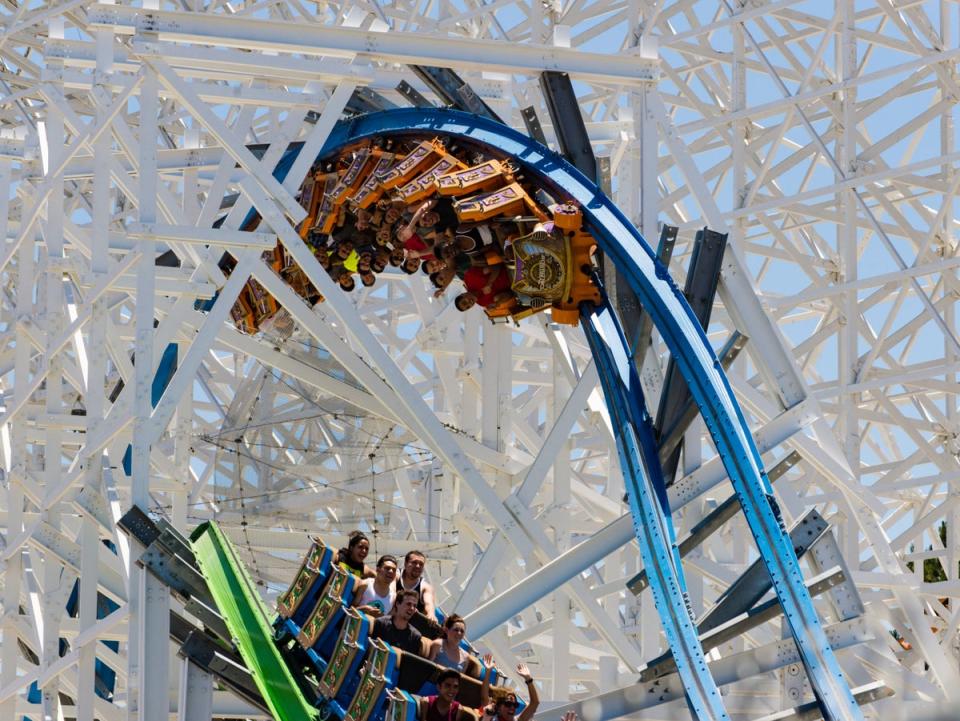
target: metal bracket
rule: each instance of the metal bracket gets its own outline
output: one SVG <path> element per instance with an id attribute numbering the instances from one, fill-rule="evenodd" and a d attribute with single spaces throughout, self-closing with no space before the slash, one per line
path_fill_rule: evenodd
<path id="1" fill-rule="evenodd" d="M 683 406 L 678 408 L 674 414 L 673 422 L 668 426 L 664 428 L 659 440 L 659 456 L 664 468 L 665 477 L 667 474 L 671 462 L 676 469 L 676 461 L 675 457 L 687 429 L 699 413 L 699 409 L 694 402 L 692 396 L 687 392 L 682 400 Z M 749 339 L 738 331 L 735 330 L 718 354 L 718 358 L 724 371 L 728 370 L 745 347 Z M 669 378 L 669 374 L 663 383 L 665 388 Z"/>
<path id="2" fill-rule="evenodd" d="M 375 112 L 396 108 L 395 104 L 385 98 L 375 91 L 365 86 L 361 86 L 356 88 L 346 105 L 346 110 L 351 113 L 360 114 Z"/>
<path id="3" fill-rule="evenodd" d="M 728 622 L 700 635 L 700 639 L 705 652 L 743 634 L 760 625 L 783 614 L 778 599 L 773 598 L 740 615 Z M 846 579 L 842 570 L 838 567 L 834 567 L 810 580 L 807 584 L 811 597 L 816 597 L 841 585 Z M 639 681 L 643 682 L 650 681 L 675 671 L 676 665 L 669 651 L 651 661 L 641 670 Z"/>
<path id="4" fill-rule="evenodd" d="M 548 71 L 541 73 L 540 84 L 561 152 L 567 159 L 591 181 L 597 181 L 597 163 L 570 77 L 567 73 Z"/>
<path id="5" fill-rule="evenodd" d="M 705 332 L 708 327 L 716 293 L 728 235 L 703 228 L 696 236 L 684 289 L 684 293 L 697 320 Z M 666 430 L 680 427 L 678 423 L 687 406 L 692 400 L 690 392 L 672 355 L 668 363 L 655 424 L 658 440 L 661 444 Z M 664 477 L 668 486 L 673 482 L 679 461 L 680 449 L 676 446 L 662 463 Z"/>
<path id="6" fill-rule="evenodd" d="M 698 625 L 702 632 L 709 631 L 746 612 L 764 596 L 772 587 L 770 576 L 762 559 L 757 559 L 726 591 L 714 606 L 703 618 Z M 828 530 L 828 524 L 815 509 L 811 509 L 790 531 L 790 538 L 795 554 L 799 558 Z"/>
<path id="7" fill-rule="evenodd" d="M 160 530 L 151 518 L 139 506 L 132 506 L 118 522 L 118 526 L 130 536 L 138 541 L 145 547 L 150 546 L 160 534 Z"/>
<path id="8" fill-rule="evenodd" d="M 469 112 L 502 123 L 503 121 L 472 89 L 456 72 L 449 68 L 415 65 L 410 65 L 411 70 L 446 103 L 455 108 Z"/>
<path id="9" fill-rule="evenodd" d="M 534 106 L 529 106 L 522 109 L 521 114 L 529 136 L 546 147 L 548 144 L 540 121 Z"/>
<path id="10" fill-rule="evenodd" d="M 415 107 L 422 108 L 431 108 L 435 106 L 415 88 L 405 80 L 401 80 L 399 84 L 396 86 L 396 90 Z"/>
<path id="11" fill-rule="evenodd" d="M 818 702 L 813 701 L 785 710 L 764 716 L 754 721 L 814 721 L 823 717 Z M 894 691 L 881 681 L 877 681 L 851 689 L 855 700 L 860 706 L 890 697 L 894 695 Z"/>
<path id="12" fill-rule="evenodd" d="M 191 565 L 169 549 L 159 539 L 148 547 L 140 557 L 138 562 L 185 599 L 197 598 L 212 606 L 211 596 L 203 576 Z"/>
<path id="13" fill-rule="evenodd" d="M 180 655 L 189 660 L 205 671 L 214 675 L 233 691 L 258 708 L 268 713 L 270 712 L 266 702 L 254 683 L 252 675 L 240 658 L 220 647 L 195 628 L 188 632 L 181 642 Z M 173 627 L 171 622 L 171 636 Z"/>
<path id="14" fill-rule="evenodd" d="M 815 541 L 809 552 L 808 556 L 811 567 L 816 573 L 833 566 L 839 566 L 843 571 L 846 579 L 844 583 L 830 591 L 829 598 L 839 620 L 847 620 L 865 614 L 865 609 L 856 587 L 852 580 L 848 567 L 839 547 L 834 532 L 830 530 Z"/>

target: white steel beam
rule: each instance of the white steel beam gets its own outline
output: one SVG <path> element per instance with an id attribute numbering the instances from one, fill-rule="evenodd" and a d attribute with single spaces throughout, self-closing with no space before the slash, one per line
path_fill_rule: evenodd
<path id="1" fill-rule="evenodd" d="M 567 72 L 592 81 L 631 84 L 643 82 L 653 77 L 656 65 L 636 55 L 616 56 L 563 49 L 558 47 L 526 44 L 512 46 L 507 52 L 500 43 L 466 38 L 447 38 L 437 35 L 419 36 L 415 33 L 387 33 L 349 28 L 314 25 L 306 35 L 299 24 L 246 18 L 167 12 L 142 13 L 136 8 L 97 4 L 88 11 L 91 27 L 110 28 L 119 33 L 156 33 L 160 40 L 206 43 L 220 46 L 352 58 L 359 54 L 376 61 L 411 64 L 430 64 L 472 69 L 480 65 L 498 71 L 534 70 Z"/>
<path id="2" fill-rule="evenodd" d="M 405 79 L 434 103 L 435 95 L 405 67 L 410 62 L 452 68 L 512 126 L 523 127 L 518 109 L 532 105 L 547 120 L 536 78 L 545 69 L 570 72 L 595 153 L 610 162 L 614 200 L 654 241 L 661 221 L 681 227 L 670 272 L 682 284 L 697 227 L 732 228 L 731 247 L 708 334 L 716 348 L 736 329 L 750 336 L 751 350 L 731 370 L 732 384 L 772 463 L 793 447 L 806 459 L 776 484 L 787 520 L 814 504 L 829 520 L 867 611 L 904 637 L 908 651 L 886 634 L 840 658 L 858 684 L 877 675 L 897 693 L 864 712 L 878 719 L 943 707 L 956 684 L 960 595 L 956 578 L 960 432 L 957 384 L 957 152 L 955 138 L 956 11 L 950 4 L 781 0 L 725 10 L 683 0 L 615 3 L 348 3 L 255 2 L 112 5 L 72 0 L 55 4 L 6 3 L 0 14 L 0 402 L 2 630 L 0 718 L 54 714 L 118 721 L 127 711 L 90 693 L 94 658 L 118 671 L 114 699 L 135 706 L 142 683 L 126 674 L 152 636 L 137 616 L 144 602 L 126 538 L 114 526 L 134 493 L 182 529 L 218 514 L 269 598 L 287 581 L 305 533 L 319 533 L 336 544 L 354 527 L 373 530 L 378 550 L 402 551 L 422 543 L 443 609 L 491 606 L 506 626 L 482 637 L 502 665 L 528 661 L 548 703 L 593 696 L 627 681 L 633 646 L 650 658 L 662 644 L 650 598 L 626 594 L 622 584 L 639 570 L 610 431 L 580 375 L 590 359 L 578 330 L 549 327 L 547 313 L 506 331 L 431 298 L 424 279 L 386 272 L 375 286 L 297 313 L 251 337 L 193 305 L 229 284 L 216 264 L 222 252 L 264 251 L 273 244 L 272 221 L 248 235 L 238 225 L 250 205 L 290 215 L 299 183 L 356 87 L 365 86 L 403 106 L 396 84 Z M 732 520 L 685 564 L 694 609 L 710 608 L 749 556 L 743 525 Z M 689 528 L 729 491 L 697 423 L 685 437 L 684 476 L 671 496 L 678 528 Z M 772 673 L 730 686 L 729 708 L 747 719 L 793 709 Z M 181 369 L 161 408 L 151 409 L 149 382 L 168 343 L 178 344 Z M 667 355 L 655 333 L 644 364 L 645 393 L 655 400 Z M 763 626 L 715 651 L 722 661 L 772 642 L 777 629 Z M 80 619 L 69 619 L 49 591 L 81 572 Z M 96 621 L 90 593 L 100 587 L 131 620 L 107 627 Z M 307 145 L 283 183 L 271 184 L 274 162 L 292 141 Z M 213 715 L 256 716 L 214 694 Z M 150 249 L 176 254 L 180 268 L 150 267 Z M 118 468 L 130 441 L 136 441 L 134 484 Z M 29 681 L 42 678 L 45 709 L 25 703 Z M 119 653 L 84 640 L 90 637 L 122 641 Z M 257 515 L 242 506 L 239 490 L 257 497 Z M 72 644 L 67 662 L 57 664 L 60 637 Z M 840 611 L 824 601 L 817 605 L 829 623 Z M 164 63 L 160 87 L 142 82 Z M 479 616 L 469 624 L 472 638 L 489 624 Z M 131 360 L 152 344 L 147 368 Z M 268 146 L 262 160 L 246 152 L 249 145 Z M 507 522 L 522 551 L 503 539 Z M 923 580 L 935 566 L 948 580 Z M 459 451 L 461 466 L 437 459 Z M 678 716 L 680 702 L 654 713 Z M 142 235 L 144 221 L 163 232 Z M 105 547 L 112 540 L 124 566 Z"/>

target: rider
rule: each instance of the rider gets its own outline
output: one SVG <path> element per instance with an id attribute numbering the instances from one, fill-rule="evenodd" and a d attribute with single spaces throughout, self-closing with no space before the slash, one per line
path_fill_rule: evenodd
<path id="1" fill-rule="evenodd" d="M 477 304 L 485 308 L 499 302 L 510 295 L 510 278 L 505 266 L 501 264 L 496 266 L 478 267 L 471 267 L 465 272 L 463 280 L 467 291 L 457 296 L 455 303 L 457 309 L 463 312 Z"/>
<path id="2" fill-rule="evenodd" d="M 539 698 L 537 688 L 526 664 L 517 664 L 517 671 L 524 680 L 529 694 L 529 702 L 519 716 L 515 716 L 518 703 L 516 693 L 509 693 L 484 707 L 481 721 L 530 721 L 539 706 Z"/>
<path id="3" fill-rule="evenodd" d="M 422 578 L 426 560 L 425 554 L 418 550 L 412 550 L 406 554 L 403 570 L 396 583 L 397 591 L 408 590 L 417 592 L 419 596 L 417 609 L 429 619 L 435 619 L 435 612 L 434 593 L 431 585 Z"/>
<path id="4" fill-rule="evenodd" d="M 474 677 L 479 677 L 481 667 L 479 662 L 459 645 L 465 639 L 466 627 L 464 619 L 456 613 L 446 617 L 443 624 L 443 636 L 432 641 L 427 658 L 442 667 L 449 668 Z"/>
<path id="5" fill-rule="evenodd" d="M 347 572 L 352 573 L 360 578 L 371 578 L 375 576 L 374 571 L 365 565 L 364 561 L 369 552 L 370 544 L 369 539 L 361 531 L 357 530 L 350 533 L 347 547 L 339 550 L 337 554 L 336 563 Z"/>
<path id="6" fill-rule="evenodd" d="M 363 581 L 357 588 L 351 605 L 361 611 L 375 618 L 385 615 L 392 609 L 396 595 L 396 590 L 393 583 L 397 573 L 397 559 L 391 555 L 384 555 L 377 561 L 377 569 L 375 578 Z"/>
<path id="7" fill-rule="evenodd" d="M 370 635 L 373 639 L 380 638 L 389 644 L 411 654 L 421 655 L 421 634 L 417 629 L 410 625 L 410 620 L 416 612 L 417 593 L 413 591 L 397 591 L 397 594 L 391 614 L 375 619 Z"/>
<path id="8" fill-rule="evenodd" d="M 439 673 L 436 682 L 438 690 L 438 695 L 421 698 L 418 703 L 418 712 L 417 717 L 419 721 L 457 721 L 463 717 L 475 720 L 475 715 L 455 700 L 460 688 L 460 676 L 458 672 L 452 669 L 445 669 Z"/>

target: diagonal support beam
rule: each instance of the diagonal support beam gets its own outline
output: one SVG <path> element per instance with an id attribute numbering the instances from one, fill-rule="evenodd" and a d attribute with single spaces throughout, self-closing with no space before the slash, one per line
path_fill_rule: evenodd
<path id="1" fill-rule="evenodd" d="M 684 557 L 697 547 L 703 544 L 707 539 L 740 511 L 740 503 L 736 495 L 732 495 L 713 510 L 709 515 L 704 518 L 683 538 L 678 541 L 677 546 L 681 556 Z M 771 483 L 775 483 L 781 476 L 800 461 L 801 457 L 796 451 L 792 451 L 769 471 L 768 476 Z M 635 594 L 641 593 L 648 585 L 646 570 L 643 569 L 627 583 L 628 589 Z"/>
<path id="2" fill-rule="evenodd" d="M 503 123 L 504 122 L 473 90 L 456 72 L 449 68 L 423 65 L 410 65 L 411 70 L 446 103 L 453 107 Z"/>
<path id="3" fill-rule="evenodd" d="M 497 496 L 416 391 L 363 322 L 357 319 L 356 310 L 345 295 L 339 290 L 295 231 L 277 211 L 259 188 L 248 183 L 245 188 L 267 222 L 278 234 L 283 244 L 326 300 L 323 306 L 342 328 L 353 335 L 370 365 L 365 362 L 353 367 L 358 379 L 372 389 L 385 383 L 389 388 L 388 397 L 395 399 L 401 420 L 433 448 L 435 453 L 453 470 L 464 479 L 501 529 L 505 529 L 512 545 L 525 556 L 532 550 L 528 539 L 520 532 Z M 318 340 L 330 331 L 328 321 L 306 305 L 272 270 L 261 262 L 256 269 L 258 279 Z M 348 368 L 348 358 L 337 358 Z M 375 370 L 383 374 L 378 378 Z M 336 351 L 336 345 L 328 350 Z"/>
<path id="4" fill-rule="evenodd" d="M 177 98 L 190 113 L 200 120 L 211 134 L 236 161 L 255 178 L 265 191 L 279 203 L 294 223 L 300 222 L 306 215 L 306 211 L 293 196 L 254 155 L 246 146 L 242 139 L 219 118 L 199 97 L 195 90 L 174 72 L 166 62 L 148 48 L 141 47 L 137 50 L 143 53 L 142 58 L 157 74 L 164 84 Z"/>
<path id="5" fill-rule="evenodd" d="M 465 615 L 472 634 L 483 635 L 506 621 L 520 608 L 524 608 L 557 589 L 572 578 L 634 539 L 631 514 L 626 514 L 606 526 L 591 537 L 559 555 L 519 583 L 490 599 L 477 609 Z M 680 480 L 667 490 L 671 510 L 675 512 L 727 478 L 725 470 L 719 460 L 715 458 L 690 475 Z M 754 433 L 758 451 L 764 453 L 789 439 L 813 421 L 813 417 L 805 412 L 805 406 L 801 405 L 784 413 L 765 427 Z"/>
<path id="6" fill-rule="evenodd" d="M 534 717 L 536 721 L 544 721 L 572 711 L 583 721 L 607 721 L 632 714 L 683 698 L 683 686 L 675 673 L 647 682 L 643 682 L 553 708 Z M 710 673 L 719 685 L 726 685 L 802 661 L 793 638 L 779 640 L 751 650 L 727 656 L 709 663 Z M 874 640 L 874 636 L 863 617 L 825 627 L 824 631 L 832 649 L 838 650 Z"/>
<path id="7" fill-rule="evenodd" d="M 550 431 L 534 461 L 528 469 L 520 485 L 503 503 L 509 508 L 513 508 L 515 515 L 524 511 L 530 522 L 535 523 L 529 508 L 540 489 L 563 443 L 567 440 L 570 430 L 586 404 L 589 396 L 597 386 L 598 378 L 595 364 L 591 362 L 581 376 L 563 409 Z M 475 567 L 454 608 L 454 612 L 461 614 L 476 608 L 483 591 L 507 549 L 507 542 L 501 533 L 495 533 Z"/>

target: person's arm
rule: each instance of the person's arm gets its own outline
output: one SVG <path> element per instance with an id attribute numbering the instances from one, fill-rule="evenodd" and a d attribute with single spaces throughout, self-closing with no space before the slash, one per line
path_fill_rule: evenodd
<path id="1" fill-rule="evenodd" d="M 491 653 L 488 653 L 483 656 L 483 662 L 484 668 L 480 696 L 480 706 L 485 710 L 489 703 L 489 692 L 492 674 L 493 674 L 493 657 Z"/>
<path id="2" fill-rule="evenodd" d="M 529 721 L 535 713 L 539 705 L 539 698 L 537 689 L 532 677 L 526 664 L 520 663 L 517 667 L 517 671 L 523 679 L 527 687 L 530 701 L 516 721 Z"/>
<path id="3" fill-rule="evenodd" d="M 361 582 L 356 584 L 356 587 L 353 598 L 350 605 L 355 608 L 360 608 L 360 601 L 364 592 L 366 591 L 367 583 Z"/>
<path id="4" fill-rule="evenodd" d="M 436 620 L 435 609 L 434 592 L 432 586 L 424 580 L 421 584 L 421 600 L 423 601 L 424 609 L 424 615 L 426 615 L 429 620 L 434 621 Z"/>
<path id="5" fill-rule="evenodd" d="M 427 201 L 417 208 L 409 222 L 397 231 L 397 238 L 403 243 L 413 235 L 419 221 L 422 217 L 430 208 L 430 201 Z"/>
<path id="6" fill-rule="evenodd" d="M 481 679 L 481 663 L 476 657 L 470 654 L 466 653 L 466 661 L 464 665 L 463 672 L 464 674 L 474 678 Z"/>
<path id="7" fill-rule="evenodd" d="M 462 705 L 458 706 L 457 721 L 479 721 L 479 716 L 475 710 Z"/>
<path id="8" fill-rule="evenodd" d="M 483 293 L 486 294 L 490 293 L 495 283 L 498 279 L 503 271 L 503 265 L 498 265 L 493 267 L 495 271 L 491 272 L 484 268 L 484 272 L 488 274 L 486 283 L 483 288 Z"/>
<path id="9" fill-rule="evenodd" d="M 427 655 L 427 659 L 434 662 L 436 658 L 439 653 L 442 642 L 442 639 L 436 639 L 431 641 L 428 654 Z"/>
<path id="10" fill-rule="evenodd" d="M 376 577 L 376 573 L 375 569 L 365 564 L 364 565 L 364 570 L 362 578 L 365 579 L 372 579 Z"/>
<path id="11" fill-rule="evenodd" d="M 376 607 L 368 605 L 360 605 L 362 596 L 369 584 L 362 582 L 358 584 L 358 588 L 350 605 L 359 611 L 368 615 L 374 618 L 378 618 L 382 615 L 382 611 Z"/>
<path id="12" fill-rule="evenodd" d="M 431 645 L 431 641 L 414 629 L 416 632 L 416 640 L 415 649 L 411 652 L 417 655 L 426 658 L 429 653 Z"/>

